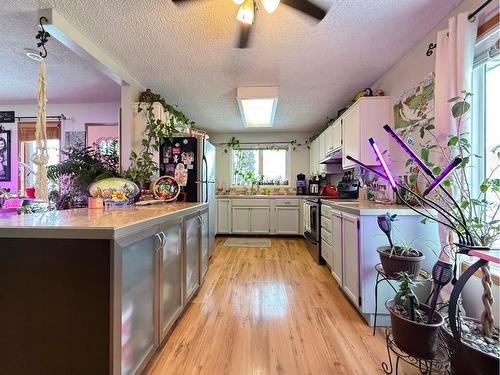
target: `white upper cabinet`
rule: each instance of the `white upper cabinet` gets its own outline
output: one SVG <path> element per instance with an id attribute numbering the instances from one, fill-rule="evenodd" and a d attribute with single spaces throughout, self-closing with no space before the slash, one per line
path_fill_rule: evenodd
<path id="1" fill-rule="evenodd" d="M 318 164 L 318 146 L 317 148 L 318 143 L 318 139 L 316 139 L 311 142 L 310 147 L 310 175 L 313 176 L 318 174 L 319 165 Z"/>
<path id="2" fill-rule="evenodd" d="M 326 169 L 326 165 L 324 164 L 320 164 L 319 162 L 324 158 L 326 154 L 325 145 L 326 136 L 324 131 L 318 138 L 317 146 L 318 148 L 317 152 L 317 156 L 318 162 L 317 161 L 318 169 L 318 174 L 322 174 Z"/>
<path id="3" fill-rule="evenodd" d="M 330 125 L 324 132 L 325 142 L 325 146 L 324 153 L 323 157 L 331 151 L 333 150 L 333 125 Z"/>
<path id="4" fill-rule="evenodd" d="M 359 160 L 368 165 L 378 165 L 368 141 L 372 136 L 376 141 L 379 147 L 382 152 L 388 149 L 388 134 L 382 129 L 385 124 L 392 126 L 393 122 L 392 101 L 392 97 L 365 97 L 360 99 L 354 104 L 341 116 L 342 124 L 342 139 L 343 153 L 342 166 L 344 169 L 354 167 L 355 163 L 345 157 L 349 155 Z"/>
<path id="5" fill-rule="evenodd" d="M 342 119 L 337 119 L 331 127 L 330 125 L 331 133 L 331 150 L 336 150 L 341 148 L 342 146 L 342 127 L 341 122 L 342 124 Z"/>

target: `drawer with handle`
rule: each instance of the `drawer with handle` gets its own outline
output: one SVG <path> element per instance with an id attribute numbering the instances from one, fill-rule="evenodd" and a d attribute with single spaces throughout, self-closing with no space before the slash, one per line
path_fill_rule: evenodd
<path id="1" fill-rule="evenodd" d="M 299 199 L 276 199 L 275 201 L 275 205 L 278 206 L 299 206 Z"/>
<path id="2" fill-rule="evenodd" d="M 321 230 L 321 239 L 328 243 L 329 245 L 333 245 L 332 234 L 328 231 L 323 228 Z"/>
<path id="3" fill-rule="evenodd" d="M 330 217 L 322 216 L 321 217 L 321 227 L 327 229 L 329 231 L 331 231 L 331 228 L 332 222 Z"/>

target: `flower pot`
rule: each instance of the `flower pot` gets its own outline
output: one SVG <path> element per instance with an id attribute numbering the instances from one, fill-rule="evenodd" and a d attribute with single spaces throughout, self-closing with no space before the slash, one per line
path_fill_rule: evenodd
<path id="1" fill-rule="evenodd" d="M 88 200 L 88 208 L 91 209 L 98 209 L 103 208 L 103 203 L 104 203 L 102 198 L 97 198 L 89 197 Z"/>
<path id="2" fill-rule="evenodd" d="M 499 362 L 499 357 L 493 354 L 480 349 L 477 346 L 469 344 L 466 340 L 462 340 L 462 345 L 458 346 L 448 326 L 448 321 L 447 319 L 442 328 L 446 342 L 451 351 L 451 362 L 452 372 L 454 375 L 487 374 L 498 374 L 500 369 Z M 462 336 L 467 335 L 466 331 L 469 331 L 468 325 L 473 324 L 477 326 L 479 331 L 480 324 L 479 320 L 468 317 L 462 317 Z M 472 340 L 477 344 L 480 340 L 475 339 Z M 497 339 L 496 345 L 498 345 L 498 341 Z"/>
<path id="3" fill-rule="evenodd" d="M 377 248 L 380 258 L 382 266 L 387 277 L 392 278 L 398 278 L 397 272 L 407 272 L 412 278 L 416 278 L 419 274 L 421 269 L 423 260 L 425 259 L 425 255 L 421 252 L 416 250 L 420 256 L 408 256 L 390 255 L 390 246 L 382 246 Z"/>
<path id="4" fill-rule="evenodd" d="M 391 317 L 392 335 L 398 347 L 408 354 L 421 359 L 434 359 L 437 349 L 438 332 L 444 321 L 443 317 L 436 311 L 434 312 L 433 323 L 429 324 L 422 322 L 412 321 L 393 309 L 397 306 L 393 299 L 386 301 L 386 307 L 389 311 Z M 419 308 L 427 315 L 430 311 L 430 307 L 421 303 Z"/>

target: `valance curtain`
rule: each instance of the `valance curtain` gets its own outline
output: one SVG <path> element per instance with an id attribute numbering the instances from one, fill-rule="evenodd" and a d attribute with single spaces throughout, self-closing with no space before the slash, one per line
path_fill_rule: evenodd
<path id="1" fill-rule="evenodd" d="M 36 141 L 36 122 L 19 122 L 19 142 Z M 60 139 L 60 122 L 47 122 L 47 139 Z"/>

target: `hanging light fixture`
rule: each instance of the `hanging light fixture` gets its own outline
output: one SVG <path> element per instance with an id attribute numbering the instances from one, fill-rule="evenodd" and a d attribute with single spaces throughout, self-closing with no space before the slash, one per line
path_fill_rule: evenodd
<path id="1" fill-rule="evenodd" d="M 233 0 L 233 3 L 237 5 L 241 5 L 244 1 L 245 0 Z"/>
<path id="2" fill-rule="evenodd" d="M 241 5 L 238 12 L 236 17 L 239 21 L 250 25 L 253 23 L 255 14 L 255 10 L 254 1 L 252 0 L 245 0 Z"/>
<path id="3" fill-rule="evenodd" d="M 277 8 L 280 2 L 280 0 L 262 0 L 262 3 L 265 10 L 270 14 L 274 12 Z"/>

